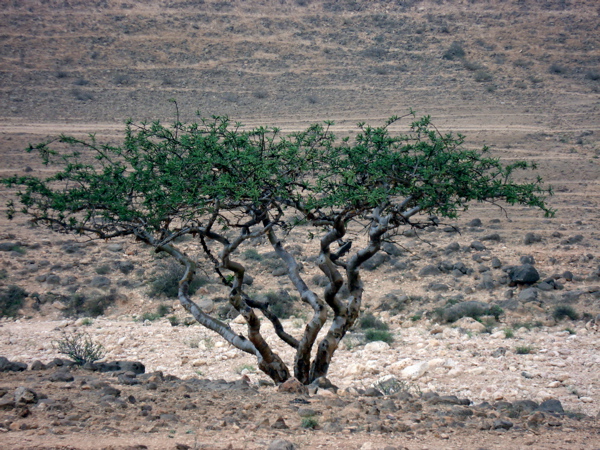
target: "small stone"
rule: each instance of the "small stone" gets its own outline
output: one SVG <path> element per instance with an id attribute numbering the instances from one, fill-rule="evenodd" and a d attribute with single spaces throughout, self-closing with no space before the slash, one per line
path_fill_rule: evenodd
<path id="1" fill-rule="evenodd" d="M 493 422 L 493 429 L 503 429 L 508 430 L 514 426 L 514 424 L 510 421 L 506 419 L 498 419 Z"/>
<path id="2" fill-rule="evenodd" d="M 271 426 L 272 429 L 287 429 L 289 428 L 282 417 L 278 417 L 276 421 Z"/>
<path id="3" fill-rule="evenodd" d="M 593 403 L 593 398 L 589 397 L 581 397 L 580 400 L 581 402 L 586 403 Z"/>

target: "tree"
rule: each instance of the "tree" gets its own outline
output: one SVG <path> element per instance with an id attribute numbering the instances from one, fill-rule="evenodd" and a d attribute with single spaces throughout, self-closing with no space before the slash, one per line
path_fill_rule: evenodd
<path id="1" fill-rule="evenodd" d="M 7 185 L 21 188 L 17 195 L 20 210 L 34 222 L 60 232 L 79 234 L 105 240 L 128 236 L 172 257 L 186 268 L 179 284 L 178 299 L 186 310 L 202 325 L 215 332 L 239 350 L 255 355 L 260 369 L 278 383 L 291 377 L 290 369 L 261 333 L 261 313 L 272 325 L 278 337 L 296 351 L 292 374 L 305 385 L 326 374 L 337 346 L 359 316 L 363 294 L 360 267 L 380 250 L 383 242 L 402 236 L 403 230 L 437 226 L 442 218 L 454 218 L 472 202 L 520 204 L 539 208 L 550 216 L 553 212 L 545 203 L 545 195 L 552 193 L 542 187 L 540 178 L 531 183 L 513 182 L 513 171 L 535 168 L 525 161 L 504 165 L 489 155 L 487 147 L 477 151 L 464 148 L 462 135 L 443 134 L 433 127 L 428 116 L 414 121 L 405 135 L 390 133 L 390 126 L 401 119 L 394 116 L 379 128 L 360 124 L 355 139 L 337 139 L 330 130 L 331 122 L 313 125 L 301 132 L 284 135 L 276 128 L 259 127 L 249 131 L 223 117 L 212 117 L 193 124 L 127 123 L 122 146 L 100 145 L 92 134 L 87 140 L 64 136 L 28 148 L 39 153 L 44 164 L 58 166 L 55 174 L 44 179 L 31 176 L 15 176 L 2 180 Z M 281 261 L 302 302 L 313 310 L 300 340 L 289 334 L 273 311 L 272 299 L 264 303 L 248 295 L 243 282 L 247 268 L 235 258 L 244 242 L 265 236 Z M 247 333 L 238 335 L 228 324 L 202 311 L 191 299 L 188 290 L 197 268 L 197 259 L 182 250 L 176 239 L 189 234 L 223 283 L 229 286 L 229 302 L 243 317 L 247 325 Z M 311 236 L 320 239 L 316 263 L 328 281 L 320 295 L 307 285 L 296 257 L 283 244 L 291 227 L 312 226 Z M 9 217 L 16 213 L 16 204 L 9 203 Z M 328 310 L 333 317 L 327 330 Z M 311 350 L 317 345 L 316 355 L 311 359 Z M 327 331 L 318 342 L 318 333 Z"/>

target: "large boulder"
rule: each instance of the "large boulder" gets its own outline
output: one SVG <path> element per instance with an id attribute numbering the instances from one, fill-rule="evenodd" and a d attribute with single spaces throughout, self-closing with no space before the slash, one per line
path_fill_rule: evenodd
<path id="1" fill-rule="evenodd" d="M 509 272 L 510 285 L 513 286 L 521 284 L 524 285 L 531 285 L 537 282 L 540 278 L 538 271 L 532 265 L 528 264 L 524 264 L 522 265 L 513 267 Z"/>

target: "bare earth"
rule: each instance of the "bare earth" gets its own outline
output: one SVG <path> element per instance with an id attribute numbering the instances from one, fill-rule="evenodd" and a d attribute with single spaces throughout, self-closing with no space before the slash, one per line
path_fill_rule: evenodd
<path id="1" fill-rule="evenodd" d="M 488 145 L 499 158 L 536 160 L 539 174 L 555 189 L 550 202 L 557 216 L 549 220 L 524 207 L 502 211 L 487 205 L 475 205 L 456 222 L 402 241 L 402 271 L 387 263 L 365 274 L 365 308 L 390 325 L 394 343 L 361 343 L 361 329 L 350 334 L 336 354 L 329 376 L 338 393 L 323 389 L 309 395 L 280 393 L 256 368 L 256 362 L 196 325 L 173 327 L 165 317 L 152 322 L 139 319 L 164 302 L 181 323 L 187 317 L 175 301 L 148 297 L 148 285 L 158 272 L 155 255 L 127 240 L 118 249 L 29 227 L 22 218 L 9 222 L 0 210 L 0 243 L 18 242 L 21 252 L 0 252 L 0 288 L 17 284 L 30 294 L 18 319 L 0 319 L 0 355 L 12 361 L 49 363 L 59 355 L 52 342 L 81 329 L 106 348 L 106 361 L 142 361 L 148 374 L 131 383 L 112 374 L 70 369 L 72 381 L 50 380 L 64 369 L 0 373 L 0 449 L 266 448 L 280 438 L 300 448 L 406 449 L 600 449 L 600 347 L 598 336 L 600 305 L 600 98 L 598 7 L 595 1 L 477 2 L 195 1 L 38 1 L 5 3 L 0 16 L 0 175 L 49 172 L 25 147 L 64 132 L 118 142 L 124 120 L 173 120 L 175 97 L 183 120 L 193 120 L 196 109 L 206 114 L 227 114 L 247 126 L 274 125 L 289 133 L 316 121 L 333 119 L 337 135 L 351 135 L 357 121 L 379 124 L 392 114 L 430 114 L 439 130 L 465 133 L 468 147 Z M 486 303 L 507 302 L 510 289 L 516 302 L 505 305 L 501 321 L 486 328 L 473 320 L 441 325 L 433 312 L 457 296 Z M 543 280 L 553 277 L 563 288 L 541 292 L 535 301 L 519 301 L 520 290 L 502 283 L 503 269 L 490 267 L 494 257 L 504 265 L 518 265 L 522 256 L 532 256 Z M 74 291 L 87 295 L 115 295 L 106 315 L 86 322 L 65 316 L 63 300 Z M 262 262 L 251 268 L 253 294 L 293 289 L 287 278 L 270 276 L 273 268 Z M 450 273 L 420 277 L 422 267 L 447 261 L 462 262 L 474 272 L 460 278 Z M 196 300 L 216 310 L 227 292 L 212 281 L 196 292 Z M 405 384 L 402 393 L 383 397 L 364 395 L 373 384 L 392 377 Z M 542 401 L 559 400 L 565 412 L 514 411 L 516 401 Z M 1 404 L 21 386 L 34 390 L 38 399 L 15 406 Z M 316 243 L 308 240 L 306 227 L 292 232 L 289 244 L 302 244 L 305 259 L 313 255 Z M 554 320 L 553 311 L 562 304 L 576 309 L 580 320 Z M 301 333 L 307 317 L 301 312 L 283 323 L 293 333 Z M 317 429 L 304 429 L 301 415 L 307 407 L 315 413 Z M 431 401 L 431 392 L 471 401 L 467 404 Z M 444 57 L 454 41 L 466 51 L 463 59 Z M 91 286 L 102 267 L 111 285 Z M 400 309 L 385 295 L 408 296 Z M 319 272 L 307 262 L 305 276 L 310 282 Z M 126 261 L 135 268 L 127 274 L 115 268 Z M 487 272 L 492 275 L 493 287 L 481 288 Z M 444 249 L 456 241 L 462 250 L 449 254 Z M 485 251 L 470 249 L 472 241 L 483 241 Z M 270 248 L 259 244 L 255 249 L 267 259 Z M 279 353 L 289 362 L 294 357 L 283 345 Z M 525 244 L 526 233 L 534 233 L 540 241 Z M 0 203 L 3 207 L 12 193 L 1 190 Z M 442 230 L 448 225 L 458 226 L 460 234 Z M 498 240 L 481 239 L 497 232 Z M 396 127 L 406 129 L 407 119 Z"/>

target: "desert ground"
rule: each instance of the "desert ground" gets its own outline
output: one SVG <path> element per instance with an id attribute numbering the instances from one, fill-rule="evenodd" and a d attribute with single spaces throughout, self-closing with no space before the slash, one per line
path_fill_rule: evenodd
<path id="1" fill-rule="evenodd" d="M 355 449 L 600 449 L 600 317 L 600 9 L 595 1 L 356 1 L 278 0 L 194 1 L 33 0 L 0 2 L 0 176 L 50 173 L 26 147 L 64 133 L 118 144 L 126 121 L 175 120 L 174 98 L 182 121 L 194 121 L 197 115 L 227 115 L 246 126 L 269 125 L 291 133 L 323 120 L 333 120 L 335 134 L 352 137 L 358 121 L 375 125 L 413 109 L 419 115 L 430 115 L 439 130 L 465 134 L 467 148 L 490 147 L 492 154 L 506 161 L 521 159 L 537 162 L 537 174 L 555 191 L 548 202 L 557 212 L 551 219 L 532 209 L 475 204 L 456 221 L 398 239 L 395 250 L 364 271 L 365 311 L 388 325 L 393 342 L 365 342 L 365 330 L 358 325 L 343 341 L 327 377 L 337 388 L 313 387 L 307 392 L 283 392 L 255 367 L 257 362 L 191 321 L 175 300 L 150 293 L 157 279 L 172 269 L 167 262 L 133 241 L 98 242 L 31 227 L 21 215 L 9 222 L 4 205 L 15 192 L 0 189 L 0 289 L 3 295 L 16 285 L 28 294 L 15 317 L 0 318 L 0 356 L 28 367 L 0 372 L 0 448 L 16 449 L 350 448 Z M 145 374 L 125 370 L 102 372 L 60 365 L 56 342 L 82 330 L 105 349 L 104 361 L 141 361 Z M 287 277 L 275 275 L 278 264 L 269 245 L 259 243 L 241 257 L 252 270 L 251 294 L 295 293 Z M 437 312 L 468 300 L 501 307 L 503 315 L 445 323 Z M 227 290 L 206 272 L 194 299 L 208 311 L 224 312 Z M 320 271 L 309 263 L 317 246 L 300 226 L 288 236 L 288 245 L 301 246 L 306 278 L 318 289 Z M 507 269 L 531 261 L 541 276 L 534 288 L 508 286 Z M 308 316 L 300 308 L 282 322 L 291 333 L 301 333 Z M 294 358 L 287 347 L 274 345 L 287 362 Z M 90 302 L 104 306 L 102 316 L 89 309 Z M 241 331 L 245 325 L 232 318 L 231 326 Z M 394 129 L 404 131 L 409 123 L 401 120 Z M 574 313 L 572 318 L 557 314 L 558 309 Z"/>

